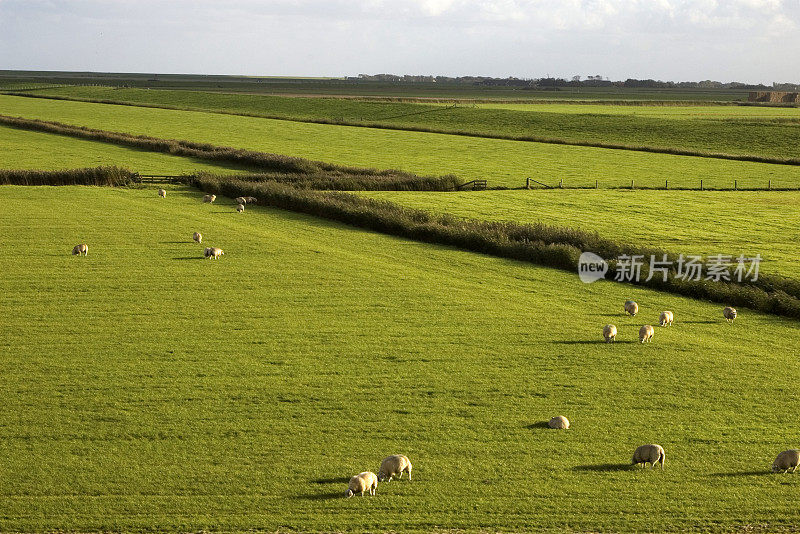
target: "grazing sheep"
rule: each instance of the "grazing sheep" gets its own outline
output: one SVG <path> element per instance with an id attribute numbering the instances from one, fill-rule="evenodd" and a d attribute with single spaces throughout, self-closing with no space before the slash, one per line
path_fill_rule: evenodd
<path id="1" fill-rule="evenodd" d="M 603 335 L 607 343 L 610 342 L 614 342 L 617 334 L 617 330 L 616 326 L 612 324 L 609 324 L 604 327 L 603 331 Z"/>
<path id="2" fill-rule="evenodd" d="M 160 189 L 158 190 L 158 194 L 161 198 L 165 198 L 166 196 L 166 192 L 164 189 Z"/>
<path id="3" fill-rule="evenodd" d="M 384 481 L 386 478 L 389 483 L 396 474 L 398 479 L 402 478 L 403 471 L 408 473 L 409 482 L 411 479 L 412 465 L 408 457 L 401 455 L 393 455 L 384 459 L 381 463 L 378 475 L 378 481 Z"/>
<path id="4" fill-rule="evenodd" d="M 730 307 L 725 307 L 723 311 L 723 315 L 727 322 L 732 323 L 737 317 L 737 312 L 734 308 Z"/>
<path id="5" fill-rule="evenodd" d="M 659 320 L 659 324 L 663 327 L 668 326 L 672 326 L 673 320 L 673 313 L 670 311 L 663 311 L 660 315 Z"/>
<path id="6" fill-rule="evenodd" d="M 258 202 L 256 197 L 243 197 L 246 202 L 244 203 L 250 203 L 250 204 Z"/>
<path id="7" fill-rule="evenodd" d="M 215 247 L 207 247 L 204 251 L 204 255 L 206 258 L 217 259 L 225 253 L 219 248 Z"/>
<path id="8" fill-rule="evenodd" d="M 647 342 L 651 342 L 652 338 L 654 334 L 654 328 L 650 325 L 645 325 L 640 328 L 639 334 L 640 342 L 643 343 Z"/>
<path id="9" fill-rule="evenodd" d="M 212 203 L 215 201 L 216 197 L 216 195 L 205 195 L 202 200 L 203 200 L 204 203 Z"/>
<path id="10" fill-rule="evenodd" d="M 641 464 L 644 468 L 648 462 L 654 468 L 657 463 L 660 463 L 662 471 L 664 467 L 665 455 L 664 449 L 660 445 L 654 444 L 646 444 L 638 447 L 635 451 L 632 460 L 632 464 L 635 465 Z"/>
<path id="11" fill-rule="evenodd" d="M 780 471 L 784 473 L 791 471 L 793 473 L 795 472 L 800 464 L 800 449 L 789 449 L 791 450 L 786 450 L 778 454 L 772 466 L 772 472 L 776 473 Z"/>
<path id="12" fill-rule="evenodd" d="M 237 205 L 236 210 L 239 214 L 240 213 L 244 211 L 244 204 L 241 203 Z"/>
<path id="13" fill-rule="evenodd" d="M 202 234 L 198 232 L 194 232 L 192 238 L 195 242 L 199 244 L 202 243 Z"/>
<path id="14" fill-rule="evenodd" d="M 237 197 L 234 201 L 238 204 L 244 204 L 246 203 L 246 199 L 243 197 Z"/>
<path id="15" fill-rule="evenodd" d="M 72 251 L 72 255 L 84 255 L 84 256 L 88 255 L 88 245 L 86 244 L 79 244 L 74 247 Z"/>
<path id="16" fill-rule="evenodd" d="M 624 311 L 627 313 L 631 316 L 635 316 L 638 312 L 638 304 L 635 302 L 629 300 L 625 302 L 624 307 Z"/>
<path id="17" fill-rule="evenodd" d="M 568 429 L 570 425 L 569 420 L 564 416 L 557 416 L 552 418 L 551 418 L 548 424 L 549 427 L 555 429 Z"/>
<path id="18" fill-rule="evenodd" d="M 373 496 L 375 495 L 378 483 L 378 478 L 374 473 L 367 471 L 354 476 L 349 480 L 348 488 L 345 493 L 345 497 L 348 498 L 359 492 L 363 498 L 365 490 L 366 491 Z"/>

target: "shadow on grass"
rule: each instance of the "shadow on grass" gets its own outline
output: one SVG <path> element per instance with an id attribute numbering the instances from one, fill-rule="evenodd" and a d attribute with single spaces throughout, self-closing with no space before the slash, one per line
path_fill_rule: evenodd
<path id="1" fill-rule="evenodd" d="M 234 210 L 229 210 L 231 211 L 218 211 L 212 212 L 210 213 L 217 214 L 236 214 L 238 213 Z"/>
<path id="2" fill-rule="evenodd" d="M 348 484 L 350 479 L 349 477 L 334 477 L 332 478 L 325 478 L 317 479 L 313 480 L 314 483 L 319 484 L 331 484 L 335 483 Z"/>
<path id="3" fill-rule="evenodd" d="M 729 477 L 752 476 L 761 476 L 774 474 L 769 470 L 759 470 L 757 471 L 741 471 L 735 472 L 713 473 L 708 476 L 719 477 Z"/>
<path id="4" fill-rule="evenodd" d="M 596 472 L 605 472 L 624 471 L 632 469 L 632 465 L 629 463 L 607 463 L 605 464 L 595 464 L 574 466 L 573 470 L 577 471 Z"/>
<path id="5" fill-rule="evenodd" d="M 200 256 L 193 256 L 191 257 L 177 257 L 171 258 L 174 260 L 204 260 L 207 258 Z"/>
<path id="6" fill-rule="evenodd" d="M 686 321 L 682 321 L 682 323 L 691 324 L 715 324 L 719 322 L 720 321 L 710 320 L 684 320 Z"/>
<path id="7" fill-rule="evenodd" d="M 168 241 L 158 242 L 161 244 L 181 244 L 192 243 L 192 241 L 187 240 L 185 241 Z"/>
<path id="8" fill-rule="evenodd" d="M 526 425 L 525 428 L 530 429 L 537 429 L 542 428 L 549 429 L 548 422 L 549 421 L 539 421 L 541 422 L 537 422 Z"/>
<path id="9" fill-rule="evenodd" d="M 637 341 L 627 340 L 619 340 L 612 343 L 607 343 L 603 340 L 566 340 L 562 341 L 552 341 L 551 344 L 576 345 L 584 345 L 607 344 L 611 345 L 618 344 L 625 344 L 638 343 Z"/>
<path id="10" fill-rule="evenodd" d="M 328 500 L 339 499 L 344 499 L 344 489 L 340 492 L 330 492 L 322 494 L 307 494 L 298 496 L 299 499 L 314 501 Z"/>

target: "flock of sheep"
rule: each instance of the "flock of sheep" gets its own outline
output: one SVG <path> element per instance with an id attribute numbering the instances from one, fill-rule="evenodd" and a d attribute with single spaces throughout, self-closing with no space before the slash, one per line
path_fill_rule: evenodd
<path id="1" fill-rule="evenodd" d="M 402 478 L 402 473 L 407 472 L 409 481 L 411 480 L 412 463 L 405 455 L 392 455 L 382 461 L 377 475 L 370 471 L 361 472 L 350 479 L 345 495 L 350 498 L 357 493 L 375 495 L 379 481 L 391 481 L 393 477 Z M 648 463 L 653 467 L 657 465 L 664 469 L 665 453 L 663 447 L 657 444 L 646 444 L 635 448 L 631 464 L 646 467 Z M 772 466 L 772 472 L 795 472 L 800 464 L 800 449 L 789 449 L 778 454 Z M 555 429 L 568 429 L 571 422 L 564 416 L 555 416 L 548 423 L 549 427 Z M 653 341 L 654 329 L 652 325 L 643 325 L 639 331 L 639 339 L 641 343 Z M 615 341 L 618 332 L 616 325 L 608 324 L 602 329 L 606 343 Z M 659 325 L 663 327 L 672 326 L 674 319 L 673 311 L 662 311 L 659 317 Z M 256 197 L 236 197 L 236 212 L 243 213 L 245 204 L 257 202 Z M 624 311 L 632 317 L 637 315 L 640 306 L 634 301 L 629 300 L 624 303 Z M 204 258 L 218 259 L 224 252 L 218 247 L 205 247 Z M 722 316 L 729 322 L 733 322 L 737 317 L 737 311 L 731 307 L 724 307 Z M 73 255 L 88 255 L 88 244 L 77 244 L 72 251 Z M 205 195 L 202 199 L 204 203 L 213 203 L 217 195 Z M 202 234 L 194 232 L 192 238 L 197 244 L 202 244 Z M 166 198 L 166 191 L 160 188 L 157 194 L 162 198 Z"/>
<path id="2" fill-rule="evenodd" d="M 208 259 L 217 259 L 225 253 L 219 247 L 206 247 L 204 250 L 204 257 Z M 248 203 L 253 203 L 257 202 L 257 198 L 253 197 L 238 197 L 235 199 L 237 203 L 236 211 L 240 213 L 244 211 L 244 205 Z M 72 255 L 88 255 L 88 244 L 79 244 L 74 247 L 72 251 Z M 205 203 L 213 203 L 216 199 L 216 195 L 206 195 L 201 199 Z M 198 232 L 194 232 L 192 238 L 198 244 L 202 244 L 202 234 Z M 158 189 L 158 196 L 162 198 L 166 198 L 166 189 Z"/>
<path id="3" fill-rule="evenodd" d="M 395 475 L 399 480 L 404 472 L 408 473 L 408 479 L 411 480 L 412 465 L 407 456 L 397 454 L 387 457 L 382 461 L 377 475 L 370 471 L 362 472 L 352 477 L 349 482 L 348 488 L 345 492 L 345 497 L 351 497 L 357 493 L 363 497 L 366 492 L 373 496 L 376 494 L 377 486 L 379 481 L 385 481 L 390 482 Z"/>
<path id="4" fill-rule="evenodd" d="M 639 331 L 639 337 L 640 343 L 651 342 L 655 331 L 652 325 L 643 325 Z M 616 339 L 618 331 L 616 326 L 612 324 L 606 324 L 603 329 L 603 337 L 607 343 L 613 343 Z M 674 319 L 674 315 L 672 311 L 662 311 L 659 317 L 659 325 L 663 327 L 672 326 Z M 628 300 L 624 304 L 624 311 L 633 318 L 639 312 L 639 306 L 635 301 Z M 725 307 L 723 310 L 723 316 L 727 322 L 732 323 L 737 317 L 737 311 L 731 307 Z"/>
<path id="5" fill-rule="evenodd" d="M 658 463 L 663 471 L 664 466 L 665 454 L 663 447 L 657 444 L 648 444 L 639 446 L 635 450 L 632 459 L 632 465 L 638 465 L 644 467 L 649 463 L 653 469 Z M 779 453 L 772 465 L 772 472 L 781 472 L 785 473 L 791 471 L 793 474 L 800 465 L 800 449 L 791 449 Z M 569 420 L 564 416 L 555 416 L 548 423 L 549 427 L 555 429 L 567 429 L 571 426 Z"/>

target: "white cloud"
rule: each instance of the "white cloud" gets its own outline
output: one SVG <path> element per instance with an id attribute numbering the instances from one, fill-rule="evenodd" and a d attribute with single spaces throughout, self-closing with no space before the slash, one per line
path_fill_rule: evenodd
<path id="1" fill-rule="evenodd" d="M 533 77 L 545 75 L 600 74 L 617 78 L 636 77 L 770 81 L 774 79 L 800 81 L 800 59 L 787 51 L 799 49 L 800 3 L 796 0 L 241 0 L 234 2 L 203 0 L 148 0 L 126 1 L 82 0 L 0 0 L 0 62 L 8 68 L 29 68 L 309 75 L 334 75 L 374 72 L 510 75 Z"/>

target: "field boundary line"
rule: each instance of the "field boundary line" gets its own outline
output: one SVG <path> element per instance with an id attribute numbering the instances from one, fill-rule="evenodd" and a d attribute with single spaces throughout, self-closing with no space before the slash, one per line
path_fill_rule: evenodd
<path id="1" fill-rule="evenodd" d="M 644 145 L 640 146 L 621 143 L 607 143 L 535 136 L 520 136 L 497 134 L 486 132 L 474 132 L 423 127 L 403 126 L 371 122 L 328 119 L 298 118 L 264 114 L 237 112 L 190 107 L 173 106 L 161 104 L 127 102 L 105 99 L 95 99 L 50 95 L 30 94 L 11 91 L 0 91 L 1 95 L 89 103 L 204 113 L 237 116 L 302 123 L 414 132 L 522 142 L 549 144 L 616 150 L 716 159 L 796 166 L 800 165 L 800 158 L 779 158 L 746 154 L 733 154 Z"/>

